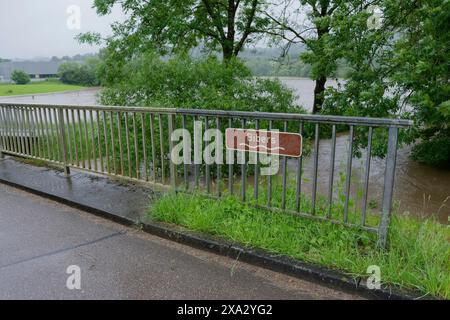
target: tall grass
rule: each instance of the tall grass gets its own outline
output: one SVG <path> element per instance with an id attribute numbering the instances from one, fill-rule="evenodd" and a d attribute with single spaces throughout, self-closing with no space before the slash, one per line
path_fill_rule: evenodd
<path id="1" fill-rule="evenodd" d="M 450 229 L 432 220 L 421 222 L 407 217 L 393 216 L 389 234 L 389 245 L 387 250 L 381 250 L 376 245 L 377 238 L 375 234 L 334 224 L 304 219 L 293 215 L 276 213 L 262 210 L 241 202 L 233 196 L 217 200 L 196 194 L 192 195 L 180 194 L 167 194 L 151 205 L 148 218 L 184 226 L 189 229 L 217 236 L 252 247 L 264 249 L 276 254 L 282 254 L 297 259 L 340 270 L 354 277 L 360 276 L 365 277 L 368 265 L 378 265 L 381 269 L 382 282 L 408 289 L 415 289 L 422 293 L 450 299 Z"/>

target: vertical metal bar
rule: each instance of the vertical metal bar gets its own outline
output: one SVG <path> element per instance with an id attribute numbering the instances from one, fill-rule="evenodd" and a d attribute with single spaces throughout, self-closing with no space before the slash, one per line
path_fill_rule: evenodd
<path id="1" fill-rule="evenodd" d="M 59 107 L 58 112 L 58 118 L 60 138 L 60 144 L 62 159 L 62 161 L 64 165 L 64 172 L 66 176 L 70 174 L 70 171 L 69 166 L 67 160 L 67 154 L 66 137 L 64 120 L 63 109 Z"/>
<path id="2" fill-rule="evenodd" d="M 28 153 L 28 147 L 26 141 L 26 134 L 25 123 L 24 119 L 23 108 L 19 108 L 20 120 L 20 133 L 22 149 L 22 154 L 27 155 Z"/>
<path id="3" fill-rule="evenodd" d="M 345 198 L 344 213 L 344 222 L 347 223 L 348 221 L 348 213 L 350 197 L 351 175 L 352 162 L 353 154 L 353 135 L 354 133 L 353 126 L 350 126 L 349 141 L 348 157 L 347 168 L 346 181 L 345 194 L 346 200 Z"/>
<path id="4" fill-rule="evenodd" d="M 0 158 L 1 160 L 4 156 L 2 151 L 6 149 L 6 142 L 5 138 L 6 126 L 6 122 L 3 113 L 3 107 L 0 106 L 0 125 L 1 123 L 0 129 L 1 143 L 0 154 Z"/>
<path id="5" fill-rule="evenodd" d="M 217 169 L 217 182 L 216 180 L 217 196 L 220 197 L 221 197 L 221 166 L 220 162 L 218 162 L 216 163 Z M 216 117 L 216 126 L 218 133 L 221 133 L 221 127 L 220 118 L 218 117 Z M 222 148 L 222 146 L 220 146 L 217 144 L 216 143 L 217 148 Z M 218 152 L 217 150 L 216 148 L 216 152 Z M 218 159 L 221 160 L 223 159 Z"/>
<path id="6" fill-rule="evenodd" d="M 82 168 L 85 168 L 86 163 L 85 162 L 85 157 L 83 143 L 83 135 L 82 126 L 81 113 L 79 109 L 77 109 L 77 117 L 79 136 L 80 148 L 80 152 L 81 164 Z"/>
<path id="7" fill-rule="evenodd" d="M 194 165 L 194 172 L 195 188 L 198 189 L 199 187 L 200 165 L 196 163 Z M 196 117 L 195 115 L 193 119 L 194 123 L 194 129 L 196 125 L 197 124 L 195 124 L 198 119 L 197 115 Z"/>
<path id="8" fill-rule="evenodd" d="M 174 162 L 172 158 L 172 151 L 174 147 L 174 144 L 172 140 L 172 134 L 174 130 L 174 115 L 172 114 L 168 114 L 168 129 L 169 147 L 169 151 L 170 157 L 169 155 L 170 161 L 169 165 L 170 173 L 170 183 L 173 190 L 175 190 L 176 186 L 176 167 Z"/>
<path id="9" fill-rule="evenodd" d="M 93 158 L 94 166 L 94 171 L 98 172 L 97 159 L 95 142 L 94 124 L 93 119 L 93 114 L 92 110 L 89 110 L 90 125 L 91 133 L 92 154 Z"/>
<path id="10" fill-rule="evenodd" d="M 162 122 L 162 115 L 160 114 L 158 114 L 158 121 L 160 133 L 160 149 L 161 169 L 161 183 L 164 184 L 165 182 L 165 175 L 164 156 L 164 136 L 163 131 L 164 133 Z"/>
<path id="11" fill-rule="evenodd" d="M 10 134 L 10 129 L 9 131 L 10 124 L 8 120 L 8 113 L 9 109 L 7 108 L 2 108 L 2 112 L 4 121 L 5 139 L 5 145 L 4 147 L 9 151 L 13 151 L 11 150 L 10 139 L 11 135 Z"/>
<path id="12" fill-rule="evenodd" d="M 31 155 L 37 158 L 38 158 L 36 143 L 35 138 L 36 137 L 34 124 L 33 117 L 33 108 L 29 108 L 27 114 L 27 119 L 29 124 L 30 136 L 29 140 L 31 152 Z"/>
<path id="13" fill-rule="evenodd" d="M 246 151 L 242 151 L 242 154 L 241 154 L 243 162 L 241 165 L 241 197 L 242 201 L 246 201 Z M 245 129 L 246 125 L 246 119 L 242 119 L 241 121 L 242 129 Z"/>
<path id="14" fill-rule="evenodd" d="M 129 122 L 128 112 L 125 112 L 125 124 L 126 142 L 127 153 L 128 169 L 128 175 L 131 179 L 132 175 L 132 170 L 131 172 L 132 166 L 131 159 L 130 140 L 129 133 L 128 120 Z"/>
<path id="15" fill-rule="evenodd" d="M 70 128 L 71 126 L 68 111 L 67 109 L 64 109 L 64 115 L 66 119 L 65 126 L 66 128 L 67 126 L 67 134 L 68 146 L 68 150 L 69 160 L 68 160 L 70 164 L 73 164 L 72 150 L 72 146 L 70 134 Z"/>
<path id="16" fill-rule="evenodd" d="M 297 212 L 301 212 L 301 203 L 302 183 L 302 162 L 303 156 L 302 156 L 298 158 L 297 184 L 296 189 L 296 208 Z M 303 131 L 303 122 L 299 122 L 299 134 L 302 135 Z M 303 137 L 302 139 L 302 145 L 303 143 Z"/>
<path id="17" fill-rule="evenodd" d="M 208 195 L 211 191 L 211 183 L 210 170 L 210 166 L 207 162 L 205 165 L 205 174 L 207 191 Z M 207 117 L 205 117 L 205 133 L 209 128 L 209 118 Z"/>
<path id="18" fill-rule="evenodd" d="M 16 121 L 15 122 L 15 129 L 18 151 L 21 154 L 23 154 L 23 148 L 24 150 L 23 142 L 20 135 L 21 127 L 20 115 L 19 108 L 14 108 L 14 117 Z"/>
<path id="19" fill-rule="evenodd" d="M 114 174 L 117 174 L 116 155 L 116 149 L 114 129 L 115 128 L 114 123 L 114 121 L 113 112 L 109 112 L 110 120 L 110 125 L 111 141 L 112 159 Z M 118 138 L 120 141 L 120 134 L 119 132 Z"/>
<path id="20" fill-rule="evenodd" d="M 311 214 L 315 216 L 316 206 L 317 184 L 318 167 L 319 149 L 319 143 L 320 139 L 319 134 L 319 125 L 317 122 L 315 125 L 315 146 L 314 159 L 313 178 L 312 199 L 312 210 Z"/>
<path id="21" fill-rule="evenodd" d="M 267 193 L 267 197 L 268 197 L 267 201 L 268 203 L 268 207 L 271 207 L 272 205 L 272 178 L 273 172 L 269 172 L 271 173 L 268 176 L 268 184 L 267 189 L 268 187 Z M 271 120 L 269 120 L 269 131 L 271 131 L 273 127 L 273 121 Z M 273 159 L 271 154 L 270 154 L 269 155 L 271 158 L 271 162 Z"/>
<path id="22" fill-rule="evenodd" d="M 8 108 L 4 110 L 7 111 L 6 114 L 8 133 L 9 143 L 8 143 L 10 152 L 11 151 L 15 151 L 15 146 L 13 128 L 12 126 L 13 122 L 12 117 L 12 113 L 10 108 Z"/>
<path id="23" fill-rule="evenodd" d="M 35 152 L 35 156 L 38 158 L 41 158 L 41 152 L 39 136 L 38 127 L 38 123 L 36 115 L 37 109 L 38 108 L 32 108 L 31 111 L 30 115 L 32 124 L 33 132 L 33 140 Z"/>
<path id="24" fill-rule="evenodd" d="M 135 158 L 136 174 L 136 178 L 139 179 L 140 175 L 140 167 L 138 149 L 138 142 L 137 129 L 136 118 L 136 114 L 134 111 L 132 114 L 133 128 L 134 140 Z"/>
<path id="25" fill-rule="evenodd" d="M 96 115 L 97 131 L 97 141 L 99 154 L 100 162 L 100 171 L 103 172 L 104 172 L 103 154 L 102 149 L 101 139 L 100 126 L 100 112 L 98 111 L 96 111 Z"/>
<path id="26" fill-rule="evenodd" d="M 50 143 L 49 145 L 51 150 L 51 154 L 50 159 L 55 160 L 56 160 L 55 146 L 54 141 L 54 134 L 51 119 L 51 114 L 50 109 L 46 108 L 45 110 L 45 114 L 47 130 L 47 135 Z"/>
<path id="27" fill-rule="evenodd" d="M 120 170 L 122 177 L 124 174 L 124 166 L 123 155 L 122 136 L 122 125 L 121 123 L 122 119 L 121 112 L 117 112 L 118 124 L 118 135 L 119 145 L 120 163 Z"/>
<path id="28" fill-rule="evenodd" d="M 3 121 L 2 126 L 4 134 L 4 141 L 2 147 L 7 150 L 10 151 L 11 151 L 10 146 L 9 148 L 9 143 L 8 139 L 9 135 L 9 126 L 7 118 L 7 109 L 2 107 L 3 108 L 0 108 L 1 111 L 2 123 Z"/>
<path id="29" fill-rule="evenodd" d="M 282 195 L 282 209 L 284 210 L 286 207 L 286 201 L 287 183 L 287 156 L 283 156 L 283 176 Z M 284 131 L 287 132 L 288 130 L 288 123 L 286 120 L 284 123 Z"/>
<path id="30" fill-rule="evenodd" d="M 88 169 L 91 169 L 90 148 L 89 150 L 89 146 L 88 139 L 87 120 L 87 114 L 85 109 L 83 109 L 83 119 L 84 133 L 86 152 L 86 156 L 88 163 Z"/>
<path id="31" fill-rule="evenodd" d="M 52 114 L 53 120 L 56 126 L 54 129 L 55 134 L 54 137 L 55 142 L 56 146 L 57 156 L 57 161 L 59 162 L 63 162 L 62 160 L 60 139 L 59 138 L 59 117 L 57 109 L 53 108 L 52 109 Z"/>
<path id="32" fill-rule="evenodd" d="M 20 132 L 21 128 L 20 121 L 19 108 L 14 108 L 15 127 L 15 132 L 17 143 L 18 152 L 21 154 L 23 154 L 23 142 L 21 138 L 20 137 Z"/>
<path id="33" fill-rule="evenodd" d="M 229 152 L 228 150 L 230 157 L 229 156 L 228 175 L 228 189 L 231 196 L 233 193 L 233 175 L 234 163 L 233 165 L 234 160 L 234 156 L 235 152 L 231 150 Z M 232 128 L 232 118 L 229 118 L 228 125 L 229 128 Z"/>
<path id="34" fill-rule="evenodd" d="M 363 227 L 365 224 L 365 220 L 367 204 L 368 196 L 368 192 L 370 173 L 371 152 L 372 148 L 372 142 L 373 128 L 369 126 L 368 139 L 368 143 L 366 159 L 365 173 L 364 190 L 362 207 L 362 211 L 361 224 Z"/>
<path id="35" fill-rule="evenodd" d="M 153 182 L 156 182 L 156 168 L 157 170 L 156 163 L 156 147 L 155 138 L 154 121 L 154 117 L 152 113 L 150 115 L 150 134 L 152 153 L 152 178 Z"/>
<path id="36" fill-rule="evenodd" d="M 5 136 L 5 130 L 6 132 L 5 126 L 6 122 L 3 115 L 3 107 L 0 106 L 0 125 L 1 123 L 0 130 L 1 141 L 0 154 L 0 159 L 4 158 L 3 151 L 6 147 Z"/>
<path id="37" fill-rule="evenodd" d="M 390 217 L 392 206 L 392 201 L 394 186 L 395 172 L 397 152 L 398 134 L 398 127 L 389 127 L 388 149 L 387 153 L 385 174 L 383 196 L 382 210 L 382 214 L 380 223 L 379 228 L 379 236 L 378 243 L 379 247 L 384 248 L 386 247 L 388 232 Z"/>
<path id="38" fill-rule="evenodd" d="M 185 161 L 183 170 L 185 189 L 189 191 L 188 171 L 188 165 Z M 185 133 L 186 127 L 186 116 L 184 115 L 182 115 L 182 127 L 184 132 L 183 134 Z M 183 143 L 185 143 L 185 138 L 183 135 Z"/>
<path id="39" fill-rule="evenodd" d="M 336 142 L 336 125 L 333 125 L 332 128 L 331 148 L 330 159 L 330 174 L 329 179 L 328 200 L 328 205 L 329 205 L 327 217 L 331 219 L 332 211 L 333 192 L 334 176 L 335 152 Z"/>
<path id="40" fill-rule="evenodd" d="M 108 135 L 107 124 L 107 114 L 104 110 L 102 113 L 103 131 L 104 138 L 105 142 L 105 153 L 106 161 L 105 163 L 107 168 L 107 172 L 108 174 L 111 173 L 111 165 L 109 151 Z M 115 160 L 114 158 L 113 161 Z"/>
<path id="41" fill-rule="evenodd" d="M 71 124 L 72 131 L 73 141 L 75 156 L 76 165 L 79 167 L 80 165 L 78 151 L 78 146 L 76 134 L 76 126 L 75 113 L 73 109 L 72 108 L 70 113 L 72 122 L 71 120 L 72 126 Z"/>
<path id="42" fill-rule="evenodd" d="M 12 106 L 9 110 L 8 108 L 8 116 L 10 125 L 11 137 L 11 143 L 13 146 L 13 150 L 14 152 L 18 152 L 17 146 L 16 135 L 16 128 L 14 114 L 15 112 L 13 107 Z"/>
<path id="43" fill-rule="evenodd" d="M 12 150 L 13 152 L 17 152 L 17 149 L 15 135 L 14 114 L 14 109 L 9 107 L 7 116 L 9 124 L 10 140 L 10 145 L 12 146 Z"/>
<path id="44" fill-rule="evenodd" d="M 47 136 L 45 130 L 45 125 L 44 123 L 42 113 L 43 115 L 43 109 L 39 107 L 38 112 L 39 124 L 41 141 L 42 143 L 42 152 L 43 158 L 45 158 L 49 159 L 48 146 L 48 145 L 46 142 L 46 138 Z"/>
<path id="45" fill-rule="evenodd" d="M 259 192 L 258 187 L 259 189 L 259 153 L 260 149 L 256 150 L 256 162 L 254 165 L 254 199 L 257 200 L 258 200 Z M 258 130 L 259 130 L 259 119 L 255 119 L 255 129 Z"/>
<path id="46" fill-rule="evenodd" d="M 25 126 L 26 130 L 24 135 L 26 143 L 28 150 L 27 150 L 29 155 L 32 156 L 34 155 L 34 150 L 31 138 L 32 138 L 31 127 L 31 125 L 29 117 L 29 109 L 30 108 L 26 107 L 24 109 L 24 118 Z"/>
<path id="47" fill-rule="evenodd" d="M 144 170 L 145 180 L 148 181 L 148 164 L 147 153 L 146 138 L 145 121 L 145 117 L 143 113 L 140 113 L 141 125 L 141 129 L 143 153 Z"/>

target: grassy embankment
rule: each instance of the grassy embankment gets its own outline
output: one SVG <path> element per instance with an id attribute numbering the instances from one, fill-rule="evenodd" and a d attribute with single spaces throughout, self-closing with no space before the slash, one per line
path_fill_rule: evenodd
<path id="1" fill-rule="evenodd" d="M 0 83 L 0 96 L 11 96 L 18 95 L 35 94 L 48 93 L 59 92 L 84 89 L 86 87 L 75 85 L 70 85 L 62 83 L 60 81 L 51 79 L 53 80 L 34 82 L 24 85 L 10 84 L 4 83 Z"/>
<path id="2" fill-rule="evenodd" d="M 300 260 L 340 270 L 351 276 L 367 276 L 367 268 L 371 265 L 378 265 L 381 270 L 381 279 L 383 283 L 397 286 L 448 299 L 450 298 L 450 229 L 432 220 L 420 221 L 406 217 L 394 216 L 391 223 L 388 250 L 380 250 L 376 245 L 377 238 L 375 234 L 339 225 L 302 218 L 293 215 L 269 212 L 241 202 L 235 198 L 228 197 L 218 201 L 201 195 L 168 194 L 153 204 L 149 212 L 149 219 L 180 225 L 192 230 L 216 236 L 251 247 L 264 249 L 272 253 L 281 254 Z"/>

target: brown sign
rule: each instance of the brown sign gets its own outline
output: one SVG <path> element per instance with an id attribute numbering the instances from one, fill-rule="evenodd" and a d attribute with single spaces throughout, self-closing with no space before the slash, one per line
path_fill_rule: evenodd
<path id="1" fill-rule="evenodd" d="M 299 134 L 275 131 L 246 129 L 230 128 L 226 128 L 226 145 L 227 149 L 234 150 L 286 156 L 293 157 L 300 157 L 302 153 L 302 136 Z"/>

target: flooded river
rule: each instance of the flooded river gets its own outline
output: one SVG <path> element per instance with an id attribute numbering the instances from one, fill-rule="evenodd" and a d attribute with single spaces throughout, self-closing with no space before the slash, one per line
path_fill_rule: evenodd
<path id="1" fill-rule="evenodd" d="M 447 223 L 450 212 L 450 170 L 444 170 L 426 166 L 409 159 L 410 147 L 405 147 L 398 151 L 394 197 L 399 212 L 421 217 L 427 217 L 434 214 L 442 223 Z M 97 104 L 97 97 L 98 89 L 84 90 L 86 91 L 17 97 L 6 97 L 0 98 L 0 102 L 4 101 L 61 104 Z M 384 175 L 385 160 L 374 158 L 371 162 L 369 199 L 374 207 L 380 208 Z M 284 84 L 295 91 L 298 96 L 298 103 L 308 109 L 312 109 L 314 82 L 309 79 L 301 78 L 280 78 Z M 330 139 L 324 139 L 320 141 L 319 156 L 319 171 L 318 175 L 319 183 L 318 188 L 320 192 L 326 194 L 329 178 Z M 337 137 L 336 152 L 336 179 L 338 179 L 338 171 L 345 170 L 348 139 L 344 133 Z M 364 157 L 360 159 L 354 159 L 354 168 L 353 175 L 356 181 L 356 188 L 362 185 L 362 177 L 364 166 Z M 304 158 L 304 178 L 310 177 L 312 170 L 312 161 L 308 158 Z M 336 81 L 328 84 L 336 86 Z"/>

